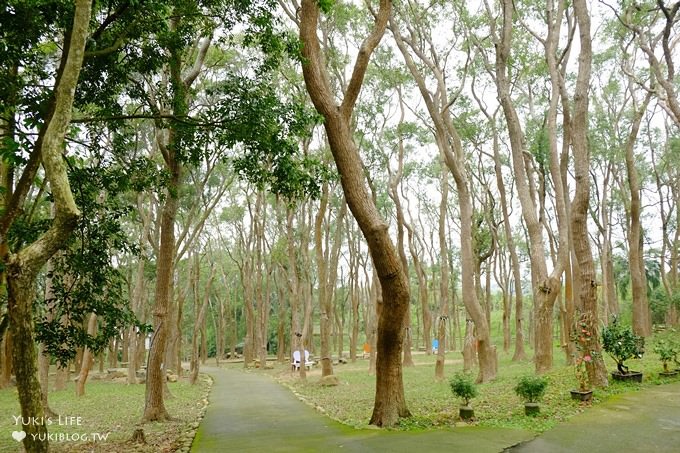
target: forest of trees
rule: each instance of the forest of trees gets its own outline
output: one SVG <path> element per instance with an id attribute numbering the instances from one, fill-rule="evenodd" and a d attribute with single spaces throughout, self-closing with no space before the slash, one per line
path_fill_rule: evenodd
<path id="1" fill-rule="evenodd" d="M 560 353 L 568 365 L 579 355 L 570 337 L 575 322 L 590 332 L 586 353 L 600 351 L 598 331 L 616 315 L 632 326 L 636 335 L 651 336 L 653 324 L 677 325 L 680 306 L 680 107 L 676 69 L 679 1 L 447 1 L 219 0 L 125 1 L 9 0 L 0 9 L 0 389 L 15 375 L 23 417 L 49 415 L 47 376 L 50 363 L 58 365 L 57 387 L 75 370 L 78 396 L 84 394 L 91 368 L 126 364 L 129 383 L 136 383 L 136 371 L 146 365 L 144 421 L 166 420 L 166 373 L 183 374 L 182 362 L 189 362 L 192 382 L 209 356 L 218 362 L 242 352 L 245 367 L 265 363 L 269 354 L 286 363 L 294 350 L 310 350 L 320 360 L 323 377 L 334 375 L 333 356 L 356 360 L 364 344 L 371 345 L 369 372 L 377 375 L 373 425 L 390 426 L 409 414 L 402 381 L 402 367 L 412 365 L 411 352 L 440 345 L 432 379 L 443 379 L 446 352 L 462 351 L 465 370 L 475 369 L 478 383 L 496 378 L 499 353 L 534 362 L 536 374 L 550 371 Z M 587 371 L 593 386 L 608 385 L 602 354 L 594 354 Z M 47 451 L 47 442 L 30 435 L 23 441 L 28 451 Z M 44 433 L 44 425 L 30 425 L 27 434 Z"/>

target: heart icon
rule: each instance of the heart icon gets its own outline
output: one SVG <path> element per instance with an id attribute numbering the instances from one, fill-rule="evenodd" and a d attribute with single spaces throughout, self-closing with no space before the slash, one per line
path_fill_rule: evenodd
<path id="1" fill-rule="evenodd" d="M 14 431 L 12 432 L 12 436 L 17 442 L 21 442 L 26 436 L 26 432 L 24 431 Z"/>

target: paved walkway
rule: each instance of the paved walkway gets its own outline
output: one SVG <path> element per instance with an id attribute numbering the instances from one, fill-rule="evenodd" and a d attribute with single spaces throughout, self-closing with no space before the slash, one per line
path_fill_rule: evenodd
<path id="1" fill-rule="evenodd" d="M 531 441 L 512 449 L 513 452 L 562 453 L 582 452 L 595 453 L 623 452 L 658 453 L 680 453 L 680 383 L 651 387 L 642 391 L 615 396 L 606 402 L 584 412 Z"/>
<path id="2" fill-rule="evenodd" d="M 520 430 L 473 427 L 464 427 L 416 433 L 374 429 L 356 430 L 331 420 L 300 401 L 289 391 L 266 376 L 234 370 L 205 368 L 214 380 L 209 406 L 192 445 L 192 452 L 252 451 L 257 452 L 407 452 L 470 451 L 475 453 L 508 451 L 531 452 L 665 452 L 680 452 L 680 383 L 657 387 L 628 395 L 619 396 L 584 413 L 532 440 L 532 433 Z"/>
<path id="3" fill-rule="evenodd" d="M 497 452 L 531 438 L 531 433 L 519 430 L 466 427 L 419 433 L 392 431 L 374 429 L 356 430 L 329 419 L 297 399 L 291 392 L 266 376 L 227 369 L 206 368 L 201 370 L 213 376 L 214 382 L 209 398 L 210 403 L 192 445 L 192 452 L 325 452 L 403 452 L 470 451 L 476 453 Z"/>

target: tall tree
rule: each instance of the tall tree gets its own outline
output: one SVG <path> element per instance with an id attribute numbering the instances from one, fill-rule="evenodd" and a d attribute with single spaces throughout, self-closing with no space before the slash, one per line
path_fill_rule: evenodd
<path id="1" fill-rule="evenodd" d="M 589 94 L 592 58 L 592 42 L 590 26 L 590 17 L 585 0 L 574 0 L 574 13 L 579 29 L 580 50 L 578 64 L 578 73 L 574 95 L 574 112 L 570 132 L 574 161 L 575 192 L 571 210 L 571 231 L 575 254 L 578 264 L 579 304 L 581 311 L 581 325 L 589 333 L 586 352 L 594 359 L 585 363 L 591 384 L 595 386 L 606 386 L 608 383 L 606 370 L 599 342 L 597 290 L 595 268 L 590 245 L 587 226 L 588 220 L 588 206 L 590 199 L 590 150 L 587 143 Z"/>
<path id="2" fill-rule="evenodd" d="M 172 289 L 176 245 L 175 226 L 183 177 L 183 164 L 187 144 L 191 142 L 192 130 L 175 121 L 168 129 L 161 127 L 157 134 L 157 143 L 162 155 L 169 176 L 167 181 L 164 200 L 161 211 L 160 236 L 154 306 L 154 329 L 147 367 L 146 391 L 143 421 L 164 421 L 170 418 L 164 404 L 163 387 L 165 376 L 164 362 L 169 328 L 168 315 L 173 294 Z M 202 68 L 211 38 L 204 38 L 195 61 L 189 71 L 185 73 L 184 53 L 188 51 L 182 47 L 182 34 L 186 32 L 182 8 L 175 10 L 175 14 L 170 20 L 168 31 L 168 42 L 171 102 L 170 108 L 173 115 L 178 118 L 186 118 L 189 112 L 190 94 L 189 90 Z"/>
<path id="3" fill-rule="evenodd" d="M 475 287 L 475 259 L 473 247 L 473 207 L 471 190 L 472 182 L 466 166 L 465 153 L 461 136 L 452 114 L 452 108 L 462 89 L 462 85 L 456 90 L 449 91 L 447 84 L 448 71 L 443 62 L 447 60 L 433 45 L 432 31 L 417 19 L 405 25 L 409 36 L 422 36 L 423 42 L 421 47 L 417 41 L 404 37 L 394 20 L 391 24 L 391 30 L 412 76 L 414 77 L 433 123 L 435 140 L 447 169 L 451 172 L 456 186 L 460 212 L 460 221 L 461 279 L 463 303 L 469 315 L 474 320 L 480 367 L 477 382 L 486 382 L 495 378 L 497 371 L 497 360 L 495 347 L 491 341 L 489 322 L 481 306 Z M 433 89 L 428 89 L 426 81 L 429 77 L 436 81 Z M 419 70 L 412 54 L 427 69 Z M 442 285 L 448 285 L 450 281 L 442 275 Z M 448 255 L 442 255 L 441 260 L 448 260 Z"/>
<path id="4" fill-rule="evenodd" d="M 509 62 L 515 18 L 515 3 L 509 0 L 504 0 L 501 5 L 502 9 L 502 23 L 499 30 L 494 22 L 490 22 L 495 48 L 494 77 L 510 138 L 512 161 L 517 191 L 528 236 L 535 312 L 535 367 L 537 372 L 541 373 L 551 369 L 553 352 L 552 341 L 553 310 L 556 299 L 560 292 L 561 284 L 560 278 L 564 271 L 568 249 L 568 222 L 566 218 L 566 203 L 557 153 L 556 119 L 560 93 L 559 88 L 558 47 L 561 25 L 565 6 L 559 1 L 557 5 L 548 0 L 545 17 L 548 21 L 548 34 L 542 41 L 545 51 L 545 56 L 551 75 L 551 96 L 546 123 L 550 130 L 546 134 L 549 140 L 550 170 L 554 187 L 559 233 L 559 248 L 553 268 L 549 273 L 545 257 L 545 244 L 543 236 L 542 214 L 537 213 L 531 168 L 526 153 L 526 141 L 522 125 L 514 102 L 512 98 Z"/>
<path id="5" fill-rule="evenodd" d="M 35 295 L 35 282 L 38 273 L 51 257 L 65 244 L 76 225 L 80 214 L 71 191 L 62 152 L 65 139 L 72 115 L 72 107 L 77 84 L 82 66 L 88 34 L 91 11 L 91 2 L 86 0 L 76 0 L 72 24 L 65 32 L 65 41 L 48 115 L 41 126 L 39 139 L 30 157 L 36 164 L 41 161 L 54 198 L 54 218 L 49 229 L 36 240 L 10 256 L 7 262 L 8 308 L 10 319 L 10 330 L 14 340 L 13 361 L 17 382 L 22 417 L 27 420 L 33 419 L 41 420 L 44 415 L 40 395 L 40 387 L 37 377 L 35 345 L 32 307 Z M 47 429 L 44 423 L 32 423 L 25 426 L 26 436 L 23 443 L 27 451 L 36 452 L 48 451 Z M 4 238 L 17 213 L 4 212 L 0 234 Z"/>
<path id="6" fill-rule="evenodd" d="M 334 92 L 331 87 L 317 35 L 320 12 L 319 6 L 315 0 L 302 0 L 300 12 L 300 38 L 302 42 L 303 73 L 307 90 L 316 109 L 325 119 L 324 125 L 330 146 L 341 180 L 346 200 L 366 240 L 381 285 L 383 300 L 378 320 L 378 329 L 375 403 L 370 423 L 379 426 L 392 426 L 402 417 L 410 416 L 405 400 L 402 375 L 401 354 L 403 335 L 403 321 L 410 304 L 408 280 L 396 250 L 389 237 L 387 226 L 381 217 L 367 189 L 360 156 L 352 137 L 351 119 L 371 55 L 379 43 L 385 30 L 391 10 L 391 0 L 381 0 L 373 29 L 363 42 L 357 56 L 351 78 L 340 105 L 336 104 Z"/>

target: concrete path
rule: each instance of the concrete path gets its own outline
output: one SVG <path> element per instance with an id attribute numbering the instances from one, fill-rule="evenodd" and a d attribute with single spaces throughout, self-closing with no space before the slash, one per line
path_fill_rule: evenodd
<path id="1" fill-rule="evenodd" d="M 615 396 L 606 402 L 590 409 L 547 432 L 535 439 L 512 449 L 511 452 L 534 452 L 567 453 L 578 452 L 599 453 L 618 452 L 663 453 L 680 452 L 680 382 L 650 388 L 642 391 Z"/>
<path id="2" fill-rule="evenodd" d="M 347 452 L 405 452 L 412 453 L 466 451 L 477 453 L 503 451 L 553 453 L 644 452 L 663 453 L 680 452 L 680 382 L 614 397 L 607 402 L 590 409 L 534 439 L 532 433 L 520 430 L 471 427 L 461 427 L 423 432 L 399 432 L 375 429 L 356 430 L 331 420 L 300 401 L 289 391 L 266 376 L 234 370 L 205 368 L 214 380 L 210 396 L 210 404 L 192 445 L 192 452 Z"/>
<path id="3" fill-rule="evenodd" d="M 532 438 L 531 432 L 519 430 L 464 427 L 418 433 L 389 431 L 376 429 L 358 430 L 345 426 L 321 415 L 312 408 L 300 401 L 289 391 L 266 376 L 238 371 L 213 368 L 204 368 L 214 379 L 209 406 L 192 445 L 192 452 L 338 452 L 407 452 L 468 451 L 476 453 L 497 452 Z"/>

